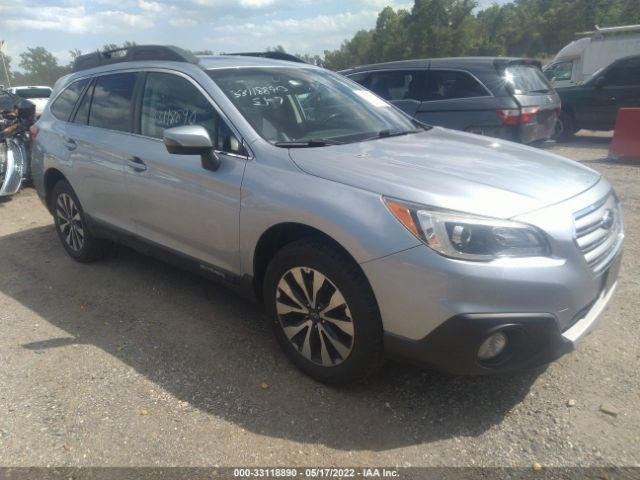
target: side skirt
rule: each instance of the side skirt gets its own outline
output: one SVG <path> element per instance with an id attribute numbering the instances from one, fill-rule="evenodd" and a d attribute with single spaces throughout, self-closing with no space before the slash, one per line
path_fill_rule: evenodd
<path id="1" fill-rule="evenodd" d="M 148 240 L 131 233 L 112 226 L 106 223 L 85 215 L 89 229 L 94 236 L 106 239 L 131 248 L 142 254 L 156 258 L 177 268 L 190 271 L 232 290 L 237 294 L 253 302 L 257 301 L 253 285 L 253 276 L 247 275 L 241 276 L 211 264 L 206 263 L 190 256 Z"/>

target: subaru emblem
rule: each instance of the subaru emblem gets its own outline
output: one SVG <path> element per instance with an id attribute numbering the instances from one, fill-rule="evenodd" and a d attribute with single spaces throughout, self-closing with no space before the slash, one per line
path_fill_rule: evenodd
<path id="1" fill-rule="evenodd" d="M 609 209 L 606 209 L 601 220 L 601 228 L 603 228 L 607 230 L 611 229 L 614 223 L 614 214 L 613 210 Z"/>

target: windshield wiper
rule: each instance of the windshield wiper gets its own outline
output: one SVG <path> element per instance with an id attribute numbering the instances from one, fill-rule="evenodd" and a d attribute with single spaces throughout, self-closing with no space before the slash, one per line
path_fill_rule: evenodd
<path id="1" fill-rule="evenodd" d="M 538 90 L 533 90 L 529 93 L 548 93 L 551 91 L 548 89 L 542 89 Z"/>
<path id="2" fill-rule="evenodd" d="M 276 142 L 274 145 L 278 147 L 295 148 L 299 148 L 318 147 L 334 145 L 341 145 L 345 143 L 337 140 L 327 139 L 309 139 L 311 140 L 297 141 L 290 141 Z"/>
<path id="3" fill-rule="evenodd" d="M 386 129 L 378 132 L 377 134 L 367 138 L 364 140 L 371 140 L 381 138 L 386 138 L 411 134 L 418 133 L 423 129 L 407 130 L 394 130 Z"/>

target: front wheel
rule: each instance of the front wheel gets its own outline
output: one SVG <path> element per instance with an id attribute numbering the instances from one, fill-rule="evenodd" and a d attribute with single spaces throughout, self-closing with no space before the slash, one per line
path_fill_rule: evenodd
<path id="1" fill-rule="evenodd" d="M 54 187 L 51 199 L 56 231 L 61 242 L 66 251 L 74 260 L 85 263 L 99 259 L 107 253 L 110 245 L 108 241 L 94 237 L 88 229 L 84 213 L 77 197 L 70 184 L 65 180 L 60 180 Z"/>
<path id="2" fill-rule="evenodd" d="M 301 370 L 313 378 L 325 383 L 339 385 L 364 379 L 378 368 L 383 360 L 383 334 L 380 316 L 375 298 L 367 281 L 357 264 L 340 250 L 326 243 L 314 240 L 302 240 L 290 244 L 277 253 L 267 268 L 264 287 L 264 304 L 278 340 L 288 358 Z"/>

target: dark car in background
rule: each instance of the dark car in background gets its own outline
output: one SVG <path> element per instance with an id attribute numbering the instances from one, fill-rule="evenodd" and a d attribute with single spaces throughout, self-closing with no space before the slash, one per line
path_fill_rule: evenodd
<path id="1" fill-rule="evenodd" d="M 595 74 L 587 81 L 581 84 L 565 87 L 559 87 L 557 91 L 562 100 L 562 109 L 555 136 L 559 139 L 568 139 L 580 129 L 599 130 L 614 130 L 618 109 L 622 107 L 640 107 L 640 54 L 619 59 Z"/>
<path id="2" fill-rule="evenodd" d="M 357 67 L 339 72 L 369 89 L 423 123 L 506 139 L 528 144 L 549 139 L 554 133 L 556 121 L 560 111 L 560 98 L 542 72 L 540 63 L 530 59 L 492 57 L 469 57 L 465 58 L 445 58 L 398 61 Z"/>

